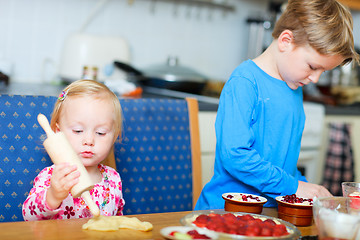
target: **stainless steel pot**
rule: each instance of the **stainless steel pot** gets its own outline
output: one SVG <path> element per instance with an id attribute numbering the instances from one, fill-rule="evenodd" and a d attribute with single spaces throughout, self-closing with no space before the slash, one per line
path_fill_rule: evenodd
<path id="1" fill-rule="evenodd" d="M 205 85 L 208 80 L 208 78 L 194 70 L 188 67 L 180 66 L 177 58 L 169 57 L 166 64 L 153 65 L 141 71 L 127 64 L 120 62 L 116 61 L 114 62 L 115 66 L 124 71 L 129 75 L 131 79 L 135 79 L 141 85 L 154 87 L 163 88 L 171 90 L 179 91 L 197 94 L 201 92 Z"/>

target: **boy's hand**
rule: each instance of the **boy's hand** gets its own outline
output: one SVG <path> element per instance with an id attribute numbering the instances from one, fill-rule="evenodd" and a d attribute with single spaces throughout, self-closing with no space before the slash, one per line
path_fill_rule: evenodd
<path id="1" fill-rule="evenodd" d="M 59 164 L 56 164 L 53 169 L 53 173 L 52 174 L 50 187 L 48 191 L 46 196 L 46 200 L 48 205 L 51 209 L 56 209 L 60 206 L 62 202 L 68 195 L 72 187 L 79 182 L 80 173 L 77 169 L 77 165 L 71 165 L 68 163 L 63 163 Z"/>
<path id="2" fill-rule="evenodd" d="M 306 182 L 300 181 L 299 180 L 298 190 L 297 188 L 296 196 L 304 198 L 309 198 L 313 199 L 315 197 L 332 197 L 332 194 L 323 186 Z"/>

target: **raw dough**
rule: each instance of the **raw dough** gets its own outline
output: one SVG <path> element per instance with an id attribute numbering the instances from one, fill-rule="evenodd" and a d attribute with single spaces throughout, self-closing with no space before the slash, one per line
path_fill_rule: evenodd
<path id="1" fill-rule="evenodd" d="M 143 231 L 149 231 L 153 229 L 153 225 L 151 223 L 147 222 L 141 222 L 138 218 L 134 217 L 116 216 L 98 216 L 100 217 L 93 218 L 91 219 L 81 227 L 84 229 L 99 231 L 115 231 L 122 228 L 138 230 Z"/>

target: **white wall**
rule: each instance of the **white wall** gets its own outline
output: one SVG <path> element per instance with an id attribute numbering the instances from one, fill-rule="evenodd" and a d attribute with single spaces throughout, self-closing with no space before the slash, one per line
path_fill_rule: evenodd
<path id="1" fill-rule="evenodd" d="M 158 2 L 155 6 L 155 11 L 151 10 L 154 0 L 135 0 L 131 6 L 128 0 L 109 0 L 88 26 L 84 32 L 106 35 L 120 36 L 126 38 L 130 45 L 133 65 L 139 68 L 146 67 L 150 64 L 164 63 L 168 55 L 178 55 L 181 64 L 192 67 L 212 78 L 225 81 L 236 66 L 246 58 L 247 35 L 248 31 L 245 21 L 249 15 L 265 11 L 267 4 L 265 0 L 233 0 L 227 1 L 236 7 L 236 12 L 225 13 L 221 10 L 211 10 L 205 7 L 201 8 L 182 4 L 177 6 L 173 3 Z M 0 0 L 0 58 L 12 63 L 13 67 L 12 82 L 34 82 L 49 81 L 56 69 L 45 63 L 49 58 L 58 64 L 64 39 L 71 33 L 78 31 L 92 10 L 101 1 L 91 0 Z M 178 15 L 174 14 L 176 8 Z"/>

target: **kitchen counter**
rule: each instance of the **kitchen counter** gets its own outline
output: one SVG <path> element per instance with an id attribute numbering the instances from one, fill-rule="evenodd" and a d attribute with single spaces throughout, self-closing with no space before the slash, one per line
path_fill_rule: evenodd
<path id="1" fill-rule="evenodd" d="M 325 106 L 325 115 L 341 115 L 356 116 L 360 116 L 360 104 L 358 103 L 356 104 L 350 105 L 332 106 Z"/>
<path id="2" fill-rule="evenodd" d="M 54 96 L 58 96 L 62 90 L 65 86 L 63 85 L 44 84 L 32 83 L 11 83 L 7 86 L 3 85 L 0 85 L 0 94 L 21 95 L 35 95 Z"/>
<path id="3" fill-rule="evenodd" d="M 0 85 L 0 94 L 27 95 L 38 95 L 53 96 L 57 96 L 66 85 L 55 85 L 47 83 L 48 84 L 30 83 L 10 83 L 8 86 Z M 165 89 L 160 89 L 148 87 L 144 87 L 143 96 L 145 98 L 158 98 L 165 97 L 178 98 L 193 97 L 199 100 L 199 111 L 217 111 L 218 105 L 218 98 L 198 95 L 174 91 L 172 91 Z M 325 106 L 325 115 L 333 115 L 360 116 L 360 104 L 355 104 L 348 106 Z"/>
<path id="4" fill-rule="evenodd" d="M 50 84 L 28 83 L 10 83 L 8 86 L 0 85 L 0 94 L 23 95 L 35 95 L 54 96 L 58 96 L 62 90 L 66 85 L 58 85 Z M 163 89 L 159 89 L 147 87 L 145 87 L 143 93 L 142 97 L 147 98 L 165 98 L 163 97 L 178 98 L 193 97 L 198 99 L 200 111 L 217 111 L 218 103 L 218 99 L 216 98 L 209 97 L 192 94 L 185 93 Z"/>

